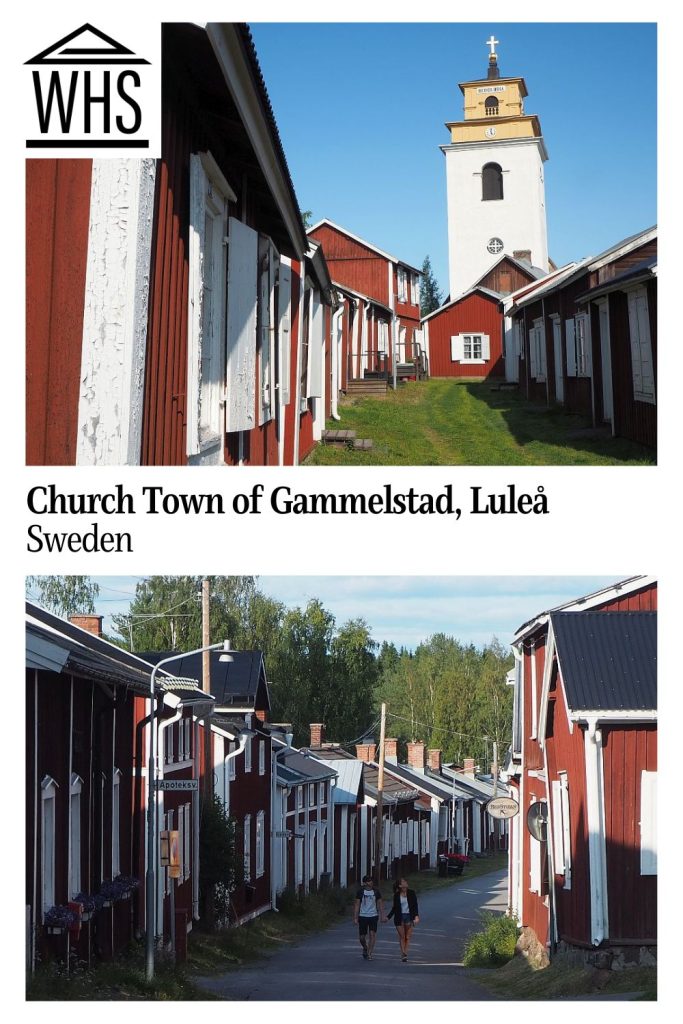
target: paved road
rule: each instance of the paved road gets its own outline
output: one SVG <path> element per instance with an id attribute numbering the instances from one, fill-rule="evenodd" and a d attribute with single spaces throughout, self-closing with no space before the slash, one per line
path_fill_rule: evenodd
<path id="1" fill-rule="evenodd" d="M 350 916 L 344 922 L 288 946 L 249 966 L 217 976 L 198 979 L 200 986 L 228 1000 L 296 1000 L 492 1000 L 493 996 L 469 977 L 461 962 L 463 938 L 477 927 L 479 910 L 504 911 L 506 902 L 506 872 L 495 872 L 448 888 L 434 890 L 419 897 L 421 922 L 414 930 L 408 963 L 402 963 L 395 929 L 392 923 L 381 925 L 372 962 L 363 960 L 356 930 Z"/>

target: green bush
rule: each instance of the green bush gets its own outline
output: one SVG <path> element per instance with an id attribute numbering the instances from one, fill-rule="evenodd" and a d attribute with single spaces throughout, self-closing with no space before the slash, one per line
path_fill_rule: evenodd
<path id="1" fill-rule="evenodd" d="M 482 930 L 469 936 L 465 943 L 463 959 L 464 965 L 468 967 L 499 967 L 513 958 L 517 937 L 517 924 L 514 918 L 494 914 L 490 912 L 484 912 L 481 916 L 483 926 Z"/>

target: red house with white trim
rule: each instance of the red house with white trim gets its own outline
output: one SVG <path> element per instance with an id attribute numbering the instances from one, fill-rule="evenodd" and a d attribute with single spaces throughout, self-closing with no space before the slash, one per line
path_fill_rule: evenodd
<path id="1" fill-rule="evenodd" d="M 539 615 L 519 628 L 513 642 L 517 663 L 510 783 L 521 810 L 511 822 L 510 869 L 510 907 L 521 925 L 531 930 L 552 956 L 565 949 L 589 965 L 620 968 L 632 964 L 652 964 L 656 957 L 657 848 L 656 831 L 657 728 L 656 667 L 657 582 L 647 577 L 636 577 Z"/>
<path id="2" fill-rule="evenodd" d="M 323 256 L 309 244 L 251 35 L 246 25 L 169 23 L 162 26 L 162 157 L 158 160 L 27 160 L 27 463 L 67 465 L 279 465 L 301 461 L 319 435 L 329 403 L 329 340 L 332 291 Z"/>

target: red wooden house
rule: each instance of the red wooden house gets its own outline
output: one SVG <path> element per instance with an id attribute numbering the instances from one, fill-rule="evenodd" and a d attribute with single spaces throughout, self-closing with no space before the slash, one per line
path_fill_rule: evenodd
<path id="1" fill-rule="evenodd" d="M 532 930 L 552 956 L 557 950 L 567 950 L 590 965 L 623 967 L 631 963 L 651 963 L 656 953 L 656 784 L 657 760 L 656 665 L 656 582 L 646 577 L 637 577 L 535 617 L 519 629 L 513 642 L 518 661 L 510 780 L 521 811 L 513 821 L 510 851 L 510 905 L 520 924 Z"/>
<path id="2" fill-rule="evenodd" d="M 345 310 L 347 322 L 341 330 L 345 345 L 341 361 L 347 381 L 377 375 L 392 380 L 396 364 L 414 360 L 417 344 L 421 342 L 420 323 L 420 271 L 329 220 L 323 219 L 308 230 L 308 236 L 322 244 L 332 280 L 349 297 L 362 300 L 362 308 L 356 307 L 356 320 L 351 323 L 349 310 Z"/>
<path id="3" fill-rule="evenodd" d="M 513 295 L 505 308 L 514 325 L 520 390 L 526 397 L 546 404 L 559 403 L 570 411 L 586 414 L 595 426 L 608 425 L 611 432 L 653 447 L 656 443 L 656 315 L 657 307 L 656 274 L 657 230 L 652 228 L 623 240 L 597 256 L 567 266 L 535 287 Z"/>
<path id="4" fill-rule="evenodd" d="M 426 316 L 422 321 L 424 344 L 427 355 L 430 377 L 484 378 L 504 376 L 506 362 L 504 320 L 500 303 L 507 294 L 527 286 L 546 274 L 524 260 L 504 255 L 473 287 Z"/>
<path id="5" fill-rule="evenodd" d="M 310 251 L 282 145 L 249 30 L 245 25 L 172 23 L 162 26 L 162 157 L 158 160 L 33 160 L 27 162 L 27 456 L 28 464 L 276 465 L 301 459 L 313 442 L 313 421 L 324 419 L 326 351 L 329 347 L 331 290 L 323 258 Z"/>

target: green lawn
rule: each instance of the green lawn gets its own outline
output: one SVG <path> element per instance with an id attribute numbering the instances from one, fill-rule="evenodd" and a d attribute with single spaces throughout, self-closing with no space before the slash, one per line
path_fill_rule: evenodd
<path id="1" fill-rule="evenodd" d="M 457 382 L 452 379 L 431 379 L 402 384 L 396 391 L 389 390 L 386 399 L 362 398 L 347 400 L 340 406 L 341 422 L 329 421 L 328 429 L 355 429 L 357 437 L 373 439 L 373 449 L 366 452 L 320 445 L 305 460 L 306 465 L 654 465 L 655 455 L 650 450 L 626 440 L 580 436 L 590 425 L 585 418 L 556 408 L 550 409 L 531 405 L 514 391 L 494 391 L 490 383 Z"/>

